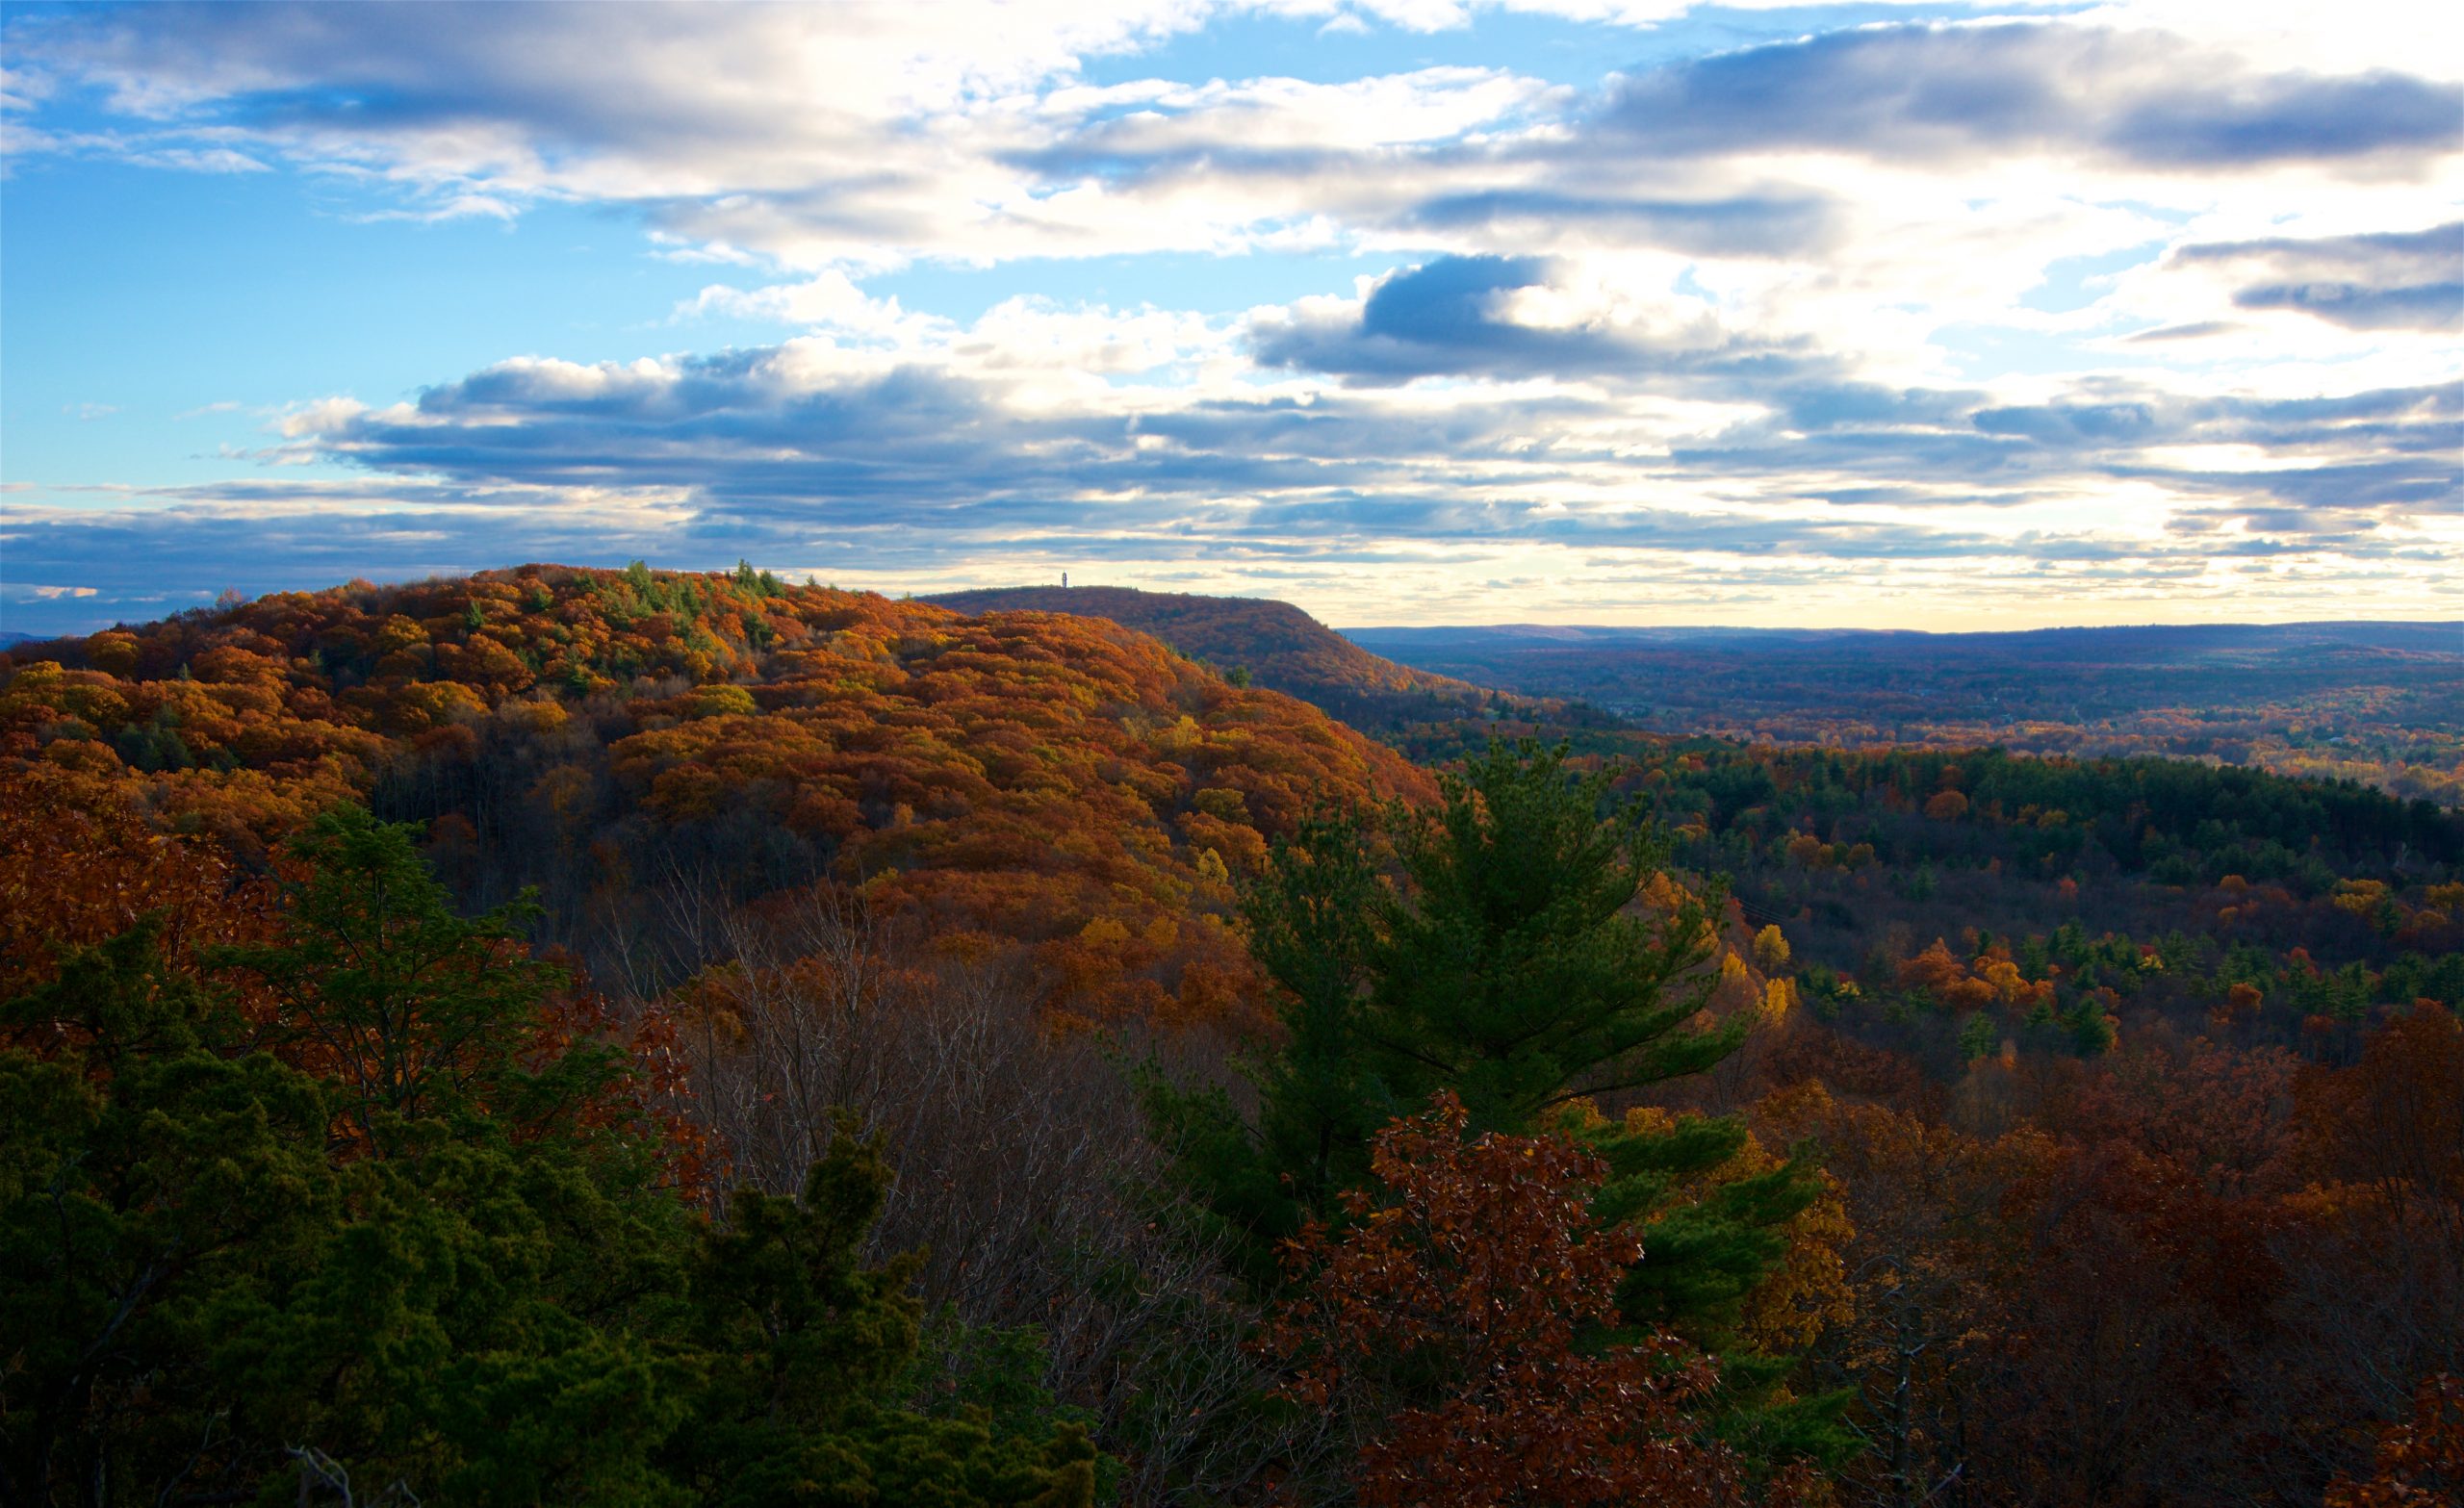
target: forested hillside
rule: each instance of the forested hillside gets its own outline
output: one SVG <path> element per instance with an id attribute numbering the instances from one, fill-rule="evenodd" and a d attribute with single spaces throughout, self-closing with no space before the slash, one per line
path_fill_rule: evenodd
<path id="1" fill-rule="evenodd" d="M 2176 760 L 1778 747 L 1663 736 L 1404 678 L 1328 652 L 1309 620 L 1171 598 L 1211 639 L 999 602 L 978 615 L 769 578 L 534 566 L 464 579 L 277 596 L 10 652 L 0 670 L 0 1497 L 50 1503 L 410 1500 L 431 1503 L 1559 1503 L 2099 1505 L 2439 1502 L 2464 1458 L 2464 814 L 2364 786 Z M 1270 662 L 1293 687 L 1394 715 L 1378 743 L 1263 683 Z"/>
<path id="2" fill-rule="evenodd" d="M 696 916 L 822 876 L 864 883 L 878 902 L 1027 946 L 1055 1004 L 1100 1013 L 1176 1001 L 1214 1010 L 1246 967 L 1211 917 L 1229 906 L 1225 881 L 1318 801 L 1427 792 L 1427 779 L 1386 750 L 1280 694 L 1233 686 L 1152 640 L 1090 619 L 1005 613 L 971 619 L 920 603 L 780 583 L 763 575 L 694 576 L 531 567 L 457 581 L 270 597 L 156 625 L 21 650 L 0 705 L 10 754 L 50 801 L 132 811 L 250 856 L 337 801 L 364 800 L 381 816 L 428 821 L 428 854 L 470 902 L 494 905 L 537 885 L 551 935 L 645 990 L 692 971 L 709 950 Z"/>
<path id="3" fill-rule="evenodd" d="M 1648 797 L 1673 827 L 1680 864 L 1728 878 L 1750 918 L 1781 926 L 1812 1009 L 1953 1080 L 1973 1061 L 2023 1043 L 2031 1055 L 2100 1055 L 2140 1033 L 2294 1051 L 2318 1061 L 2348 1061 L 2375 1020 L 2423 999 L 2464 1005 L 2464 818 L 2425 802 L 2402 805 L 2366 788 L 2155 759 L 2076 763 L 1998 754 L 1864 754 L 1693 746 L 1621 770 L 1620 784 Z"/>

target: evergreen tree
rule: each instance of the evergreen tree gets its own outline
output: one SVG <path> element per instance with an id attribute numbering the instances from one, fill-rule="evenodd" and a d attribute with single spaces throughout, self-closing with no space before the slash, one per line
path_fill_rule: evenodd
<path id="1" fill-rule="evenodd" d="M 1707 998 L 1708 979 L 1691 978 L 1717 947 L 1708 910 L 1696 902 L 1651 922 L 1628 910 L 1664 854 L 1637 805 L 1607 807 L 1607 776 L 1570 779 L 1562 751 L 1495 745 L 1444 782 L 1444 802 L 1432 811 L 1399 811 L 1389 824 L 1409 889 L 1383 907 L 1373 963 L 1377 975 L 1361 1034 L 1398 1097 L 1417 1108 L 1442 1088 L 1458 1094 L 1480 1130 L 1525 1131 L 1556 1105 L 1698 1072 L 1728 1055 L 1742 1037 L 1743 1023 L 1706 1031 L 1687 1027 Z"/>
<path id="2" fill-rule="evenodd" d="M 699 1501 L 754 1508 L 782 1503 L 997 1503 L 1060 1508 L 1091 1500 L 1095 1453 L 1081 1427 L 1067 1423 L 1040 1438 L 997 1435 L 980 1408 L 957 1419 L 928 1419 L 901 1405 L 898 1391 L 916 1353 L 922 1307 L 909 1291 L 920 1253 L 871 1268 L 862 1261 L 862 1244 L 886 1196 L 891 1177 L 879 1141 L 863 1139 L 844 1117 L 824 1158 L 813 1165 L 800 1200 L 737 1189 L 725 1226 L 706 1236 L 697 1266 L 691 1333 L 713 1352 L 692 1428 L 678 1433 L 671 1447 L 681 1478 L 699 1485 Z"/>
<path id="3" fill-rule="evenodd" d="M 0 1054 L 0 1500 L 23 1504 L 132 1500 L 141 1483 L 214 1482 L 235 1453 L 259 1471 L 270 1464 L 215 1422 L 226 1403 L 212 1375 L 216 1309 L 264 1292 L 315 1251 L 340 1214 L 339 1193 L 324 1159 L 324 1101 L 313 1081 L 262 1054 L 233 1059 L 216 1053 L 234 1027 L 190 980 L 162 970 L 151 926 L 68 958 L 51 985 L 10 1004 L 0 1021 L 53 1049 L 41 1055 L 20 1045 Z"/>
<path id="4" fill-rule="evenodd" d="M 312 1462 L 329 1464 L 372 1495 L 398 1483 L 430 1503 L 1082 1505 L 1091 1499 L 1093 1449 L 1074 1425 L 994 1428 L 981 1410 L 931 1418 L 908 1406 L 917 1330 L 907 1262 L 867 1267 L 859 1257 L 888 1183 L 877 1145 L 840 1135 L 797 1199 L 740 1194 L 715 1225 L 679 1200 L 629 1105 L 622 1058 L 553 1010 L 568 981 L 514 945 L 512 912 L 455 918 L 404 830 L 346 809 L 317 825 L 293 850 L 301 866 L 276 945 L 220 953 L 214 961 L 257 988 L 236 998 L 166 962 L 150 927 L 67 957 L 56 979 L 0 1010 L 0 1501 L 106 1505 L 285 1497 Z"/>
<path id="5" fill-rule="evenodd" d="M 1278 986 L 1281 1041 L 1243 1064 L 1259 1099 L 1253 1120 L 1231 1113 L 1228 1096 L 1156 1085 L 1149 1102 L 1194 1192 L 1249 1240 L 1252 1276 L 1271 1274 L 1274 1246 L 1365 1178 L 1373 1135 L 1442 1089 L 1463 1102 L 1475 1129 L 1524 1133 L 1571 1101 L 1700 1070 L 1733 1049 L 1743 1026 L 1693 1029 L 1709 983 L 1697 975 L 1714 948 L 1708 910 L 1696 901 L 1651 921 L 1628 911 L 1660 855 L 1650 830 L 1629 807 L 1603 817 L 1605 778 L 1571 779 L 1559 751 L 1492 746 L 1445 782 L 1443 804 L 1431 812 L 1393 806 L 1372 820 L 1322 813 L 1273 848 L 1266 873 L 1242 897 L 1253 956 Z"/>
<path id="6" fill-rule="evenodd" d="M 621 1052 L 601 1039 L 566 1040 L 545 1014 L 573 989 L 569 970 L 532 958 L 520 936 L 537 912 L 531 895 L 474 919 L 459 916 L 404 826 L 379 823 L 362 808 L 348 806 L 321 815 L 288 846 L 302 876 L 287 887 L 282 930 L 268 945 L 218 951 L 208 963 L 257 983 L 277 1006 L 262 1038 L 290 1061 L 308 1065 L 338 1086 L 345 1133 L 368 1142 L 405 1125 L 488 1114 L 523 1125 L 561 1119 L 572 1130 L 583 1105 L 606 1098 L 624 1070 Z"/>
<path id="7" fill-rule="evenodd" d="M 1243 1275 L 1262 1293 L 1275 1286 L 1275 1253 L 1312 1218 L 1341 1224 L 1336 1194 L 1366 1186 L 1376 1131 L 1446 1091 L 1461 1101 L 1471 1130 L 1514 1134 L 1577 1125 L 1579 1101 L 1700 1071 L 1735 1049 L 1745 1023 L 1697 1028 L 1717 944 L 1711 907 L 1690 898 L 1663 916 L 1635 915 L 1634 903 L 1665 851 L 1638 810 L 1609 805 L 1606 776 L 1574 777 L 1559 748 L 1493 746 L 1447 780 L 1435 809 L 1388 808 L 1376 823 L 1322 816 L 1278 846 L 1244 902 L 1255 958 L 1279 986 L 1280 1042 L 1243 1064 L 1258 1099 L 1255 1115 L 1242 1116 L 1223 1091 L 1152 1086 L 1148 1105 L 1185 1189 L 1216 1217 Z M 1620 1312 L 1634 1325 L 1676 1329 L 1723 1356 L 1736 1430 L 1761 1435 L 1769 1456 L 1837 1448 L 1836 1398 L 1775 1409 L 1773 1387 L 1789 1361 L 1749 1356 L 1732 1338 L 1742 1299 L 1785 1253 L 1781 1227 L 1817 1195 L 1810 1170 L 1793 1162 L 1726 1184 L 1693 1202 L 1673 1199 L 1677 1186 L 1736 1155 L 1746 1133 L 1732 1120 L 1690 1117 L 1650 1132 L 1603 1123 L 1581 1133 L 1611 1171 L 1596 1206 L 1604 1219 L 1639 1229 L 1647 1255 L 1619 1289 Z"/>

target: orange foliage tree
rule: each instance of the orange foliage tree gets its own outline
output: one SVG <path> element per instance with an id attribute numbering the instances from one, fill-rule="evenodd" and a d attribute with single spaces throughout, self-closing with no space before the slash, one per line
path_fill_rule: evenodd
<path id="1" fill-rule="evenodd" d="M 2372 1476 L 2358 1482 L 2343 1477 L 2329 1487 L 2325 1508 L 2435 1508 L 2464 1499 L 2464 1378 L 2442 1373 L 2424 1380 L 2417 1392 L 2413 1418 L 2386 1427 L 2377 1443 Z"/>
<path id="2" fill-rule="evenodd" d="M 262 874 L 251 875 L 213 841 L 160 827 L 138 793 L 105 777 L 46 762 L 21 768 L 0 781 L 0 998 L 11 998 L 46 982 L 66 951 L 102 944 L 153 917 L 165 957 L 176 967 L 189 967 L 196 947 L 263 937 L 270 926 L 271 888 Z"/>

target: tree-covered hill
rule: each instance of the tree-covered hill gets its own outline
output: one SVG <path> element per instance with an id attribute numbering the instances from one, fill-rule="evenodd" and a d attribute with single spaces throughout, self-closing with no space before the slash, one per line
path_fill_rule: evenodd
<path id="1" fill-rule="evenodd" d="M 552 936 L 651 976 L 693 968 L 704 951 L 677 896 L 744 899 L 827 876 L 868 884 L 876 898 L 1028 949 L 1056 1007 L 1091 1011 L 1217 1010 L 1246 989 L 1246 966 L 1221 926 L 1230 882 L 1315 803 L 1427 791 L 1427 779 L 1393 753 L 1277 691 L 1237 686 L 1154 639 L 1094 618 L 996 612 L 971 618 L 929 604 L 781 582 L 748 569 L 721 575 L 527 566 L 464 579 L 286 594 L 15 651 L 0 703 L 12 788 L 212 834 L 245 855 L 346 798 L 430 823 L 429 853 L 468 899 L 492 905 L 527 883 L 541 888 Z"/>

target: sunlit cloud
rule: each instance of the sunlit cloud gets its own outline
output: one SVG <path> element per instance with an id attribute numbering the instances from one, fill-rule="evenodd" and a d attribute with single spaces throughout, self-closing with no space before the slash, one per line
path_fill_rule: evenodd
<path id="1" fill-rule="evenodd" d="M 643 333 L 624 359 L 500 349 L 388 395 L 303 385 L 275 412 L 188 399 L 162 412 L 263 424 L 223 439 L 242 480 L 90 492 L 56 476 L 6 505 L 9 579 L 96 582 L 84 618 L 183 591 L 578 556 L 763 563 L 914 589 L 1040 574 L 1058 560 L 1142 580 L 1294 593 L 1354 622 L 1557 616 L 1754 619 L 1783 601 L 1845 622 L 1946 621 L 1989 592 L 2005 621 L 2340 614 L 2362 579 L 2372 612 L 2453 613 L 2464 570 L 2464 56 L 2383 8 L 1912 6 L 1903 18 L 1788 35 L 1742 28 L 1734 44 L 1665 47 L 1681 4 L 1053 3 L 1049 5 L 159 7 L 33 12 L 12 22 L 4 107 L 13 172 L 285 173 L 372 236 L 587 205 L 637 236 L 642 259 L 707 281 L 608 318 Z M 1209 53 L 1216 41 L 1272 26 L 1344 46 L 1358 67 Z M 1518 28 L 1582 25 L 1597 63 L 1543 77 Z M 10 621 L 85 621 L 20 592 Z M 1072 267 L 1100 265 L 1134 292 L 1091 294 Z M 1431 62 L 1430 38 L 1499 41 Z"/>

